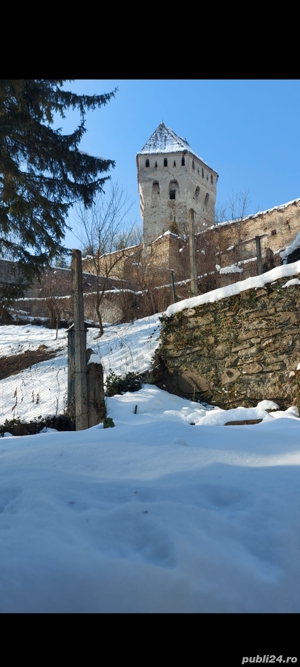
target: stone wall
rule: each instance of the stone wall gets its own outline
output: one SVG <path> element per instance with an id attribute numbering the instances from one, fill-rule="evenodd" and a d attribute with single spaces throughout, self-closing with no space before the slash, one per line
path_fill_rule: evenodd
<path id="1" fill-rule="evenodd" d="M 272 283 L 267 283 L 264 288 L 251 289 L 215 302 L 184 309 L 172 316 L 163 318 L 161 342 L 154 368 L 154 378 L 161 387 L 182 395 L 199 399 L 226 409 L 242 405 L 247 407 L 256 406 L 258 401 L 265 399 L 274 400 L 283 410 L 295 403 L 300 405 L 296 371 L 300 358 L 300 283 L 284 287 L 290 278 L 282 278 Z"/>
<path id="2" fill-rule="evenodd" d="M 35 280 L 30 288 L 26 291 L 26 297 L 37 297 L 62 296 L 70 294 L 72 289 L 72 277 L 70 268 L 51 267 L 45 270 L 41 276 L 40 280 Z M 17 283 L 20 276 L 17 269 L 17 264 L 11 261 L 0 259 L 0 283 Z M 88 272 L 83 272 L 83 289 L 85 292 L 94 291 L 97 279 L 96 276 Z M 115 280 L 109 280 L 107 284 L 107 289 L 111 289 L 116 284 L 121 285 Z"/>
<path id="3" fill-rule="evenodd" d="M 248 217 L 240 221 L 233 221 L 217 225 L 197 234 L 195 238 L 198 281 L 198 290 L 200 294 L 215 288 L 228 285 L 258 274 L 255 236 L 262 235 L 261 244 L 263 271 L 267 271 L 281 264 L 280 252 L 288 246 L 295 240 L 300 229 L 300 200 L 298 199 L 281 206 Z M 143 261 L 154 271 L 157 286 L 165 283 L 168 269 L 173 269 L 176 283 L 190 278 L 189 247 L 188 238 L 184 238 L 173 233 L 167 232 L 144 248 Z M 155 271 L 156 267 L 165 271 Z"/>
<path id="4" fill-rule="evenodd" d="M 300 200 L 298 199 L 281 206 L 249 216 L 243 220 L 224 223 L 218 225 L 204 233 L 199 235 L 198 246 L 208 245 L 216 250 L 216 263 L 224 267 L 241 260 L 241 265 L 245 272 L 247 271 L 247 260 L 256 257 L 256 246 L 254 236 L 263 235 L 261 239 L 261 246 L 264 263 L 268 247 L 274 255 L 274 266 L 281 264 L 279 252 L 294 241 L 300 229 Z"/>
<path id="5" fill-rule="evenodd" d="M 72 323 L 73 321 L 73 300 L 71 296 L 49 298 L 34 298 L 17 299 L 14 303 L 14 307 L 13 311 L 11 310 L 20 321 L 26 316 L 38 318 L 48 318 L 52 326 L 56 326 L 56 315 L 59 314 L 59 319 Z M 125 314 L 130 310 L 135 312 L 137 317 L 141 307 L 139 295 L 132 295 L 131 292 L 126 290 L 123 292 L 106 292 L 101 303 L 101 314 L 104 323 L 113 323 L 123 321 L 128 321 Z M 84 316 L 86 320 L 90 320 L 97 323 L 96 302 L 96 296 L 94 292 L 84 295 Z M 131 296 L 133 296 L 135 304 L 130 308 L 132 299 Z"/>

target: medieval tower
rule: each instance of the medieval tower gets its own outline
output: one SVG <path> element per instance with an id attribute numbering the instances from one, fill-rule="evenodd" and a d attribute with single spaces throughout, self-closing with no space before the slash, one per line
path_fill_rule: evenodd
<path id="1" fill-rule="evenodd" d="M 144 242 L 146 246 L 168 229 L 177 230 L 182 235 L 187 235 L 188 210 L 192 208 L 195 213 L 195 231 L 199 232 L 214 224 L 214 213 L 216 194 L 217 172 L 208 166 L 190 147 L 187 141 L 165 126 L 162 121 L 137 156 L 138 183 L 140 198 L 140 208 L 143 221 L 143 230 Z"/>

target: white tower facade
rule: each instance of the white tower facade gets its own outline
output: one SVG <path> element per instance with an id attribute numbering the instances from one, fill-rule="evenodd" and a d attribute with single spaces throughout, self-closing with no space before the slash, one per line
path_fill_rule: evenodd
<path id="1" fill-rule="evenodd" d="M 216 196 L 217 172 L 207 165 L 190 147 L 187 141 L 161 123 L 137 155 L 138 182 L 140 198 L 140 208 L 143 221 L 144 243 L 148 245 L 170 227 L 173 231 L 176 227 L 180 235 L 187 234 L 188 210 L 192 208 L 195 212 L 195 232 L 201 231 L 214 224 L 214 212 Z"/>

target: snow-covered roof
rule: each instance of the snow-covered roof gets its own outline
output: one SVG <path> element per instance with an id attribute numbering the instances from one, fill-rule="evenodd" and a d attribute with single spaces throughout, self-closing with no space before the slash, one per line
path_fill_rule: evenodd
<path id="1" fill-rule="evenodd" d="M 171 129 L 166 127 L 164 123 L 161 122 L 138 154 L 139 155 L 148 154 L 175 153 L 187 151 L 197 158 L 207 166 L 210 166 L 192 150 L 187 140 L 179 136 Z"/>

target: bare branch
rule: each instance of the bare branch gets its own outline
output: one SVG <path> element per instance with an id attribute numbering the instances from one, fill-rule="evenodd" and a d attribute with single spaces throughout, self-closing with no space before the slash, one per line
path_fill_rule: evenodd
<path id="1" fill-rule="evenodd" d="M 116 182 L 112 182 L 108 191 L 98 196 L 92 208 L 87 210 L 82 205 L 76 209 L 77 225 L 75 235 L 79 240 L 84 251 L 90 258 L 92 271 L 97 276 L 96 291 L 96 309 L 101 335 L 103 334 L 103 327 L 100 309 L 101 302 L 110 277 L 117 277 L 117 265 L 121 266 L 126 255 L 126 247 L 132 245 L 132 241 L 140 237 L 140 231 L 129 219 L 129 214 L 132 208 L 133 204 L 126 191 Z"/>

